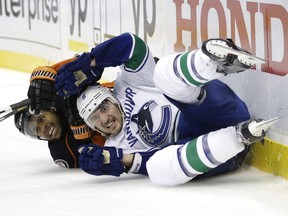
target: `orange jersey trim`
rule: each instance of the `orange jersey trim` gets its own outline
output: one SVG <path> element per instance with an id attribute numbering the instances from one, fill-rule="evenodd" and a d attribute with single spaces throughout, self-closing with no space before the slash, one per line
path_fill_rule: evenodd
<path id="1" fill-rule="evenodd" d="M 74 160 L 74 168 L 78 167 L 77 166 L 77 161 L 76 157 L 70 147 L 70 145 L 68 141 L 68 133 L 66 133 L 66 137 L 65 142 L 66 140 L 66 145 L 70 153 Z"/>

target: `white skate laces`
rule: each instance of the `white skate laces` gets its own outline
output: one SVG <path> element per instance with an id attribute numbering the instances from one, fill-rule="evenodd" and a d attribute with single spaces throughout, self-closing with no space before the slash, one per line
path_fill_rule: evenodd
<path id="1" fill-rule="evenodd" d="M 278 121 L 281 117 L 277 117 L 269 120 L 255 119 L 250 119 L 250 120 L 239 123 L 236 128 L 236 135 L 239 142 L 245 144 L 243 145 L 248 145 L 252 143 L 258 142 L 263 140 L 266 134 L 270 127 Z"/>

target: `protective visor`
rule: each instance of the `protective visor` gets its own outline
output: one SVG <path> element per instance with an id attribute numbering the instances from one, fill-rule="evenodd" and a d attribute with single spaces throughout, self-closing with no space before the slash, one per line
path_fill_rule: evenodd
<path id="1" fill-rule="evenodd" d="M 108 97 L 107 99 L 103 100 L 100 105 L 95 108 L 88 117 L 87 120 L 87 125 L 90 127 L 95 129 L 95 128 L 97 124 L 97 123 L 100 119 L 101 112 L 103 112 L 107 111 L 112 103 L 111 102 L 109 103 Z"/>
<path id="2" fill-rule="evenodd" d="M 23 123 L 22 121 L 23 126 L 22 126 L 24 134 L 29 136 L 33 138 L 39 139 L 40 138 L 37 133 L 37 130 L 39 118 L 41 114 L 37 115 L 33 114 L 34 115 L 26 115 L 26 116 L 23 120 L 22 118 Z"/>

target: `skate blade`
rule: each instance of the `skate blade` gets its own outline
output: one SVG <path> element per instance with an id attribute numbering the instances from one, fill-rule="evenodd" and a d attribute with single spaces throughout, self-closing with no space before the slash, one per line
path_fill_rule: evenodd
<path id="1" fill-rule="evenodd" d="M 247 127 L 249 127 L 249 131 L 250 131 L 252 135 L 257 136 L 258 136 L 258 137 L 262 135 L 263 131 L 266 132 L 267 132 L 269 128 L 273 125 L 280 119 L 282 118 L 280 117 L 276 117 L 265 121 L 262 121 L 258 123 L 259 122 L 254 122 Z"/>
<path id="2" fill-rule="evenodd" d="M 258 128 L 262 128 L 263 130 L 267 130 L 274 124 L 279 120 L 282 118 L 280 117 L 277 117 L 270 119 L 266 121 L 263 121 L 258 124 L 257 125 Z"/>
<path id="3" fill-rule="evenodd" d="M 241 51 L 235 50 L 229 47 L 222 46 L 218 44 L 212 44 L 211 42 L 210 46 L 214 46 L 216 48 L 224 50 L 231 54 L 232 54 L 243 57 L 255 62 L 256 63 L 264 63 L 267 62 L 263 59 L 249 54 Z"/>

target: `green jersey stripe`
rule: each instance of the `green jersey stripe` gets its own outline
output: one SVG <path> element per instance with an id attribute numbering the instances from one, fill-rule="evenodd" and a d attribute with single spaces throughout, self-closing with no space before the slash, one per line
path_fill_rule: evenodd
<path id="1" fill-rule="evenodd" d="M 132 54 L 129 59 L 124 65 L 125 65 L 125 69 L 129 70 L 136 71 L 144 64 L 147 58 L 148 54 L 148 48 L 144 42 L 139 37 L 135 35 L 130 35 L 133 36 L 133 46 L 131 52 Z"/>
<path id="2" fill-rule="evenodd" d="M 192 77 L 188 68 L 187 61 L 188 56 L 189 52 L 187 52 L 183 54 L 180 58 L 180 67 L 183 74 L 188 81 L 192 84 L 196 86 L 201 86 L 204 84 L 202 83 L 197 81 Z"/>
<path id="3" fill-rule="evenodd" d="M 188 145 L 186 149 L 186 157 L 190 166 L 195 170 L 199 172 L 205 172 L 211 169 L 211 168 L 205 165 L 202 161 L 198 154 L 196 145 L 197 141 L 197 139 L 194 139 L 188 143 Z"/>

